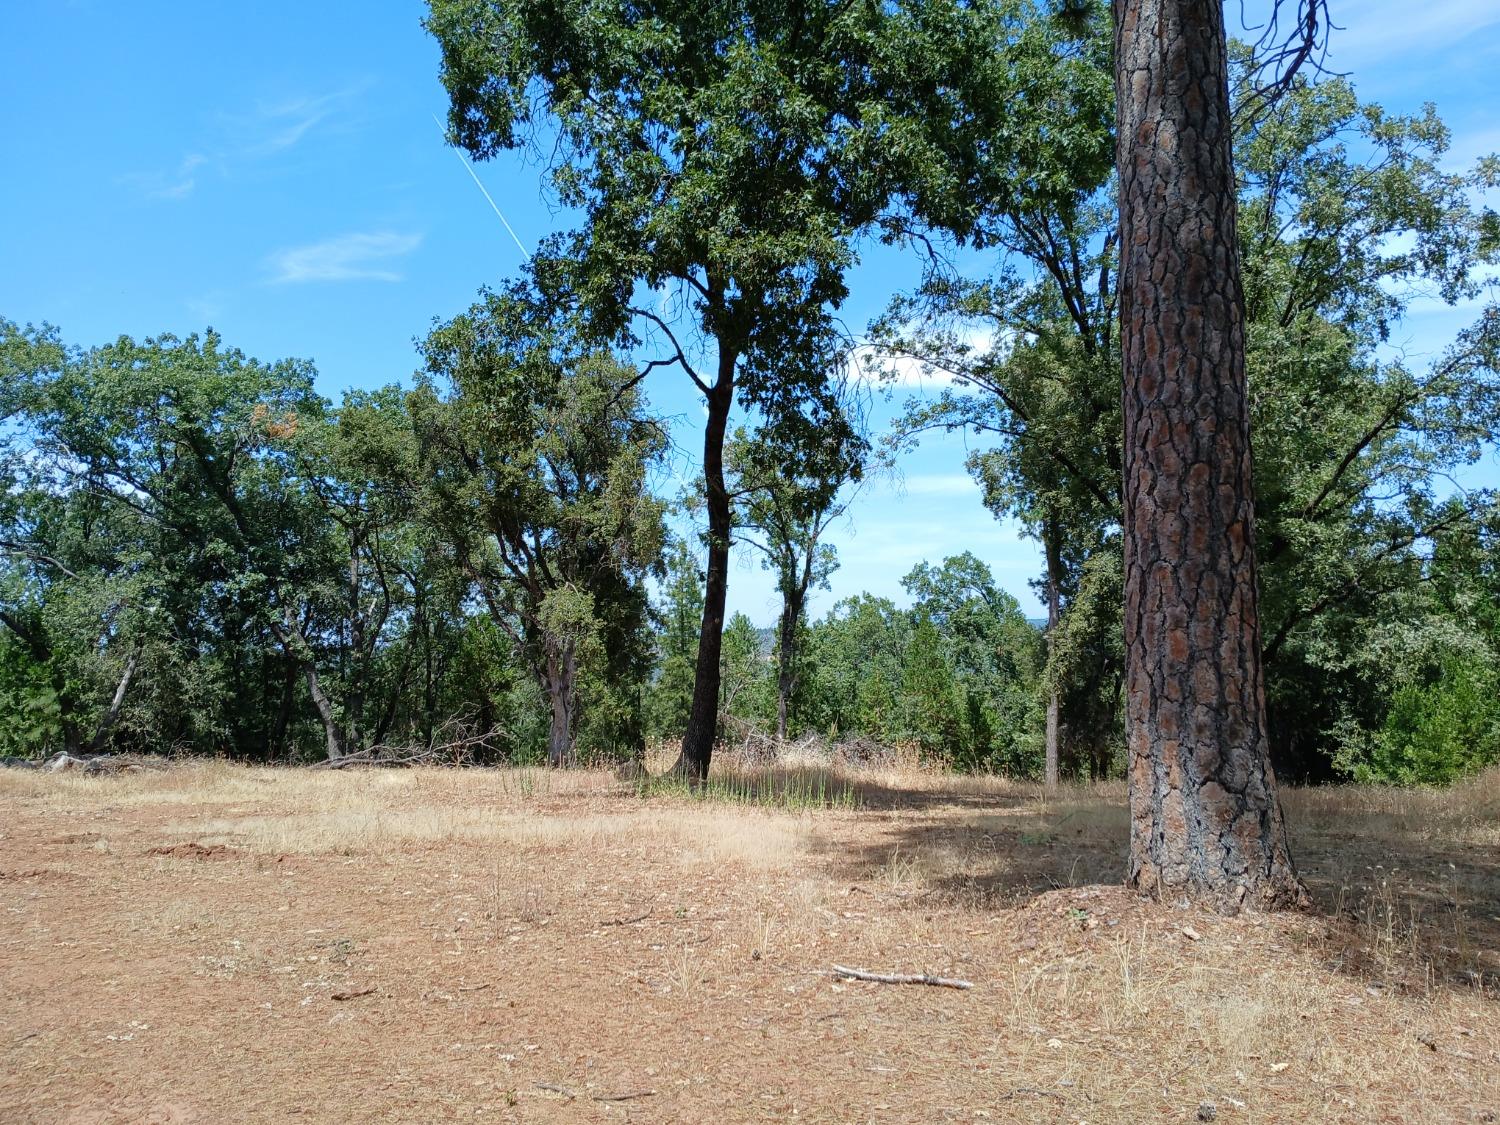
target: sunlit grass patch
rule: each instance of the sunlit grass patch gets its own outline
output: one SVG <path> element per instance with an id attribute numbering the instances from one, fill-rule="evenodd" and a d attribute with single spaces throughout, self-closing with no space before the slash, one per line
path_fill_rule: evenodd
<path id="1" fill-rule="evenodd" d="M 615 850 L 666 856 L 688 865 L 738 862 L 753 868 L 779 868 L 793 865 L 805 852 L 809 829 L 794 820 L 721 805 L 697 806 L 690 809 L 635 808 L 619 812 L 570 814 L 538 813 L 525 808 L 493 808 L 480 803 L 463 806 L 407 803 L 354 794 L 313 807 L 267 814 L 183 821 L 164 828 L 173 839 L 190 839 L 209 846 L 221 844 L 259 855 L 369 855 L 393 860 L 413 850 L 462 842 L 496 855 L 514 855 L 522 861 L 542 853 Z"/>
<path id="2" fill-rule="evenodd" d="M 858 787 L 849 780 L 826 769 L 802 769 L 798 768 L 747 772 L 735 771 L 712 774 L 705 782 L 697 783 L 672 773 L 639 777 L 635 782 L 637 794 L 643 798 L 664 797 L 705 802 L 800 811 L 860 808 Z"/>

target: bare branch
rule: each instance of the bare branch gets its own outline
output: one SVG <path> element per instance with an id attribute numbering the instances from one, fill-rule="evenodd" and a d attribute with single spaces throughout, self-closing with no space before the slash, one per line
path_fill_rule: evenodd
<path id="1" fill-rule="evenodd" d="M 1237 125 L 1253 123 L 1271 109 L 1289 91 L 1304 68 L 1319 76 L 1335 74 L 1326 67 L 1330 30 L 1341 30 L 1331 20 L 1327 0 L 1275 0 L 1268 20 L 1254 44 L 1255 64 L 1249 79 L 1253 87 L 1236 108 Z M 1295 19 L 1287 20 L 1284 13 L 1287 8 L 1295 9 Z M 1245 25 L 1242 0 L 1241 23 L 1248 30 L 1254 30 Z"/>
<path id="2" fill-rule="evenodd" d="M 37 551 L 22 543 L 0 540 L 0 551 L 15 557 L 27 558 L 33 561 L 44 563 L 56 569 L 69 578 L 79 581 L 79 575 L 53 557 Z"/>
<path id="3" fill-rule="evenodd" d="M 675 361 L 688 375 L 701 392 L 706 396 L 712 393 L 710 386 L 697 372 L 687 358 L 684 350 L 667 322 L 658 314 L 642 308 L 632 306 L 627 308 L 628 312 L 642 317 L 652 322 L 664 333 L 671 344 L 675 353 L 672 360 L 664 361 L 665 366 Z"/>

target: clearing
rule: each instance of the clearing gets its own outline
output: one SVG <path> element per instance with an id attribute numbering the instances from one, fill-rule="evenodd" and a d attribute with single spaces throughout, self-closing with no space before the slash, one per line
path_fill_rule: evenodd
<path id="1" fill-rule="evenodd" d="M 508 770 L 315 771 L 189 764 L 107 777 L 0 772 L 0 1120 L 21 1122 L 500 1121 L 947 1121 L 1496 1122 L 1500 1103 L 1500 773 L 1444 793 L 1337 788 L 1285 792 L 1296 857 L 1319 905 L 1312 915 L 1232 919 L 1141 899 L 1119 887 L 1126 822 L 1122 786 L 1079 787 L 1049 801 L 1032 785 L 916 772 L 785 770 L 760 775 L 760 803 L 747 803 L 743 785 L 705 799 L 641 789 L 606 772 Z M 834 963 L 882 972 L 930 973 L 973 981 L 970 991 L 835 979 Z"/>

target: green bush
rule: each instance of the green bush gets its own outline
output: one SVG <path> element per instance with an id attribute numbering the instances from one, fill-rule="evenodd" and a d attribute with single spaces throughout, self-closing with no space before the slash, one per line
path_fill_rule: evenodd
<path id="1" fill-rule="evenodd" d="M 1368 759 L 1354 768 L 1355 776 L 1362 781 L 1382 781 L 1406 784 L 1446 784 L 1500 760 L 1500 679 L 1492 662 L 1476 657 L 1455 657 L 1446 662 L 1433 683 L 1404 685 L 1395 691 L 1384 724 L 1369 745 Z"/>

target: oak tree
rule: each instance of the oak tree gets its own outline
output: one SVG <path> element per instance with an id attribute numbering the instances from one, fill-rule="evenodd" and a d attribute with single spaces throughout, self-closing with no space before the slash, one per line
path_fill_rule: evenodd
<path id="1" fill-rule="evenodd" d="M 1030 104 L 1070 93 L 1049 62 L 1051 46 L 1029 32 L 1035 4 L 1012 0 L 974 4 L 937 0 L 883 5 L 745 0 L 711 6 L 668 0 L 626 5 L 610 0 L 432 0 L 428 26 L 441 46 L 451 137 L 479 159 L 526 145 L 552 154 L 552 182 L 562 203 L 583 217 L 577 233 L 548 241 L 536 269 L 556 301 L 583 311 L 600 330 L 634 346 L 653 336 L 664 350 L 658 364 L 679 366 L 703 396 L 706 412 L 702 468 L 707 519 L 705 597 L 692 707 L 678 768 L 706 777 L 717 727 L 718 678 L 733 517 L 722 455 L 735 399 L 772 415 L 824 380 L 839 334 L 834 312 L 846 296 L 845 276 L 860 237 L 878 226 L 890 238 L 911 232 L 913 214 L 958 231 L 973 221 L 973 192 L 1033 188 L 1053 171 L 1025 163 Z"/>
<path id="2" fill-rule="evenodd" d="M 646 413 L 638 390 L 639 374 L 590 341 L 567 333 L 526 284 L 488 295 L 467 312 L 434 329 L 424 344 L 428 377 L 410 399 L 422 446 L 430 515 L 449 551 L 538 680 L 550 708 L 547 760 L 557 766 L 573 760 L 586 669 L 592 683 L 630 690 L 619 736 L 634 745 L 619 748 L 628 754 L 640 749 L 637 682 L 644 676 L 646 597 L 643 582 L 662 552 L 663 506 L 647 488 L 647 474 L 666 446 L 662 425 Z"/>

